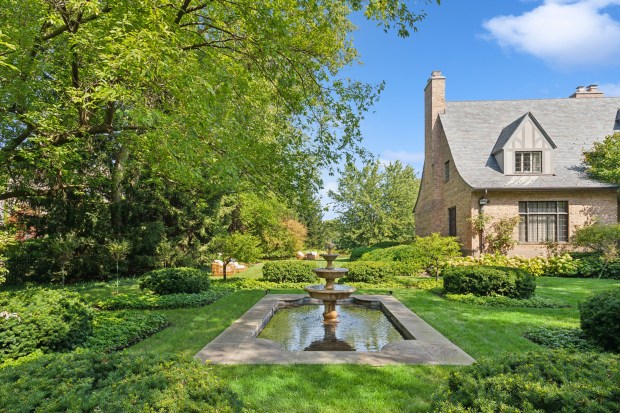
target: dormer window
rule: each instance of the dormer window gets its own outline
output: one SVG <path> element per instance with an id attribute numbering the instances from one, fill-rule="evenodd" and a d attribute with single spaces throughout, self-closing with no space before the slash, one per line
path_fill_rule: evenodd
<path id="1" fill-rule="evenodd" d="M 502 130 L 491 153 L 503 175 L 521 175 L 526 174 L 549 175 L 553 174 L 553 150 L 556 149 L 556 145 L 531 113 L 527 112 L 526 114 L 517 119 Z"/>
<path id="2" fill-rule="evenodd" d="M 542 151 L 515 151 L 515 173 L 542 173 Z"/>

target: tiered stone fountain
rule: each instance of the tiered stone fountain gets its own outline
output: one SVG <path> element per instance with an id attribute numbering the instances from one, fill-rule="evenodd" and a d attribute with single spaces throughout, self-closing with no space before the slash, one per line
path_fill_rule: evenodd
<path id="1" fill-rule="evenodd" d="M 356 291 L 356 288 L 347 285 L 335 284 L 335 280 L 344 276 L 349 270 L 346 268 L 334 268 L 333 261 L 340 255 L 332 253 L 333 244 L 327 244 L 328 253 L 319 255 L 327 261 L 326 268 L 317 268 L 313 269 L 317 276 L 326 280 L 326 284 L 313 285 L 305 287 L 305 291 L 307 291 L 312 298 L 322 300 L 324 304 L 324 308 L 323 317 L 326 324 L 338 322 L 338 314 L 336 310 L 336 301 L 348 298 L 352 293 Z"/>

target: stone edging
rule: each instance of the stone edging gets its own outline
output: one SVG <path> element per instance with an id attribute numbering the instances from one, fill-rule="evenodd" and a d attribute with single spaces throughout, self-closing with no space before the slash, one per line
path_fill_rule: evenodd
<path id="1" fill-rule="evenodd" d="M 469 365 L 476 361 L 392 296 L 366 295 L 352 296 L 352 301 L 379 302 L 385 313 L 405 334 L 416 338 L 388 344 L 378 352 L 301 351 L 284 351 L 279 344 L 270 340 L 255 338 L 269 321 L 277 309 L 280 302 L 299 301 L 308 296 L 297 294 L 271 294 L 264 297 L 216 338 L 194 356 L 200 360 L 217 364 L 368 364 L 372 365 L 403 364 L 454 365 Z"/>

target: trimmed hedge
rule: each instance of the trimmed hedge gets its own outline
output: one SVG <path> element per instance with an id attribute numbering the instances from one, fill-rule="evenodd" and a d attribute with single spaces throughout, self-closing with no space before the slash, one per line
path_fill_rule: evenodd
<path id="1" fill-rule="evenodd" d="M 92 322 L 93 312 L 89 305 L 76 293 L 63 290 L 29 289 L 0 295 L 0 310 L 16 315 L 7 319 L 0 317 L 0 360 L 25 356 L 38 349 L 44 352 L 51 352 L 69 350 L 83 344 L 92 331 Z"/>
<path id="2" fill-rule="evenodd" d="M 367 253 L 375 250 L 377 248 L 367 247 L 356 247 L 351 250 L 351 252 L 349 258 L 351 261 L 355 261 L 360 259 L 363 255 Z"/>
<path id="3" fill-rule="evenodd" d="M 91 351 L 79 351 L 65 354 L 45 355 L 37 359 L 6 366 L 0 369 L 0 412 L 122 412 L 126 413 L 141 412 L 225 412 L 242 411 L 243 407 L 239 397 L 207 367 L 194 360 L 183 357 L 165 357 L 155 354 L 130 354 L 123 352 L 109 354 Z"/>
<path id="4" fill-rule="evenodd" d="M 137 296 L 133 295 L 120 294 L 104 300 L 95 303 L 94 307 L 104 310 L 118 310 L 127 309 L 142 310 L 183 308 L 198 307 L 210 304 L 216 301 L 222 297 L 232 292 L 232 288 L 212 288 L 211 290 L 196 294 L 172 294 L 157 296 L 159 295 L 141 295 Z"/>
<path id="5" fill-rule="evenodd" d="M 308 282 L 306 283 L 318 282 L 318 278 L 312 269 L 317 268 L 317 264 L 314 262 L 300 261 L 271 261 L 264 264 L 262 271 L 263 271 L 263 276 L 261 280 L 279 283 L 295 283 Z"/>
<path id="6" fill-rule="evenodd" d="M 348 282 L 379 283 L 393 281 L 397 273 L 396 268 L 390 264 L 392 263 L 381 262 L 360 261 L 356 262 L 347 263 L 346 266 L 349 270 L 345 277 L 342 277 L 339 282 L 343 283 Z"/>
<path id="7" fill-rule="evenodd" d="M 501 267 L 473 266 L 466 266 L 464 267 L 447 267 L 442 273 L 444 281 L 444 289 L 446 293 L 455 294 L 473 294 L 477 296 L 488 296 L 499 295 L 512 298 L 523 299 L 530 298 L 534 293 L 536 287 L 535 278 L 528 272 L 517 268 Z"/>
<path id="8" fill-rule="evenodd" d="M 620 388 L 614 383 L 620 383 L 620 356 L 611 354 L 570 352 L 555 350 L 508 355 L 500 359 L 485 360 L 461 370 L 453 371 L 450 375 L 447 386 L 439 390 L 434 397 L 433 407 L 435 412 L 449 413 L 466 412 L 547 412 L 551 413 L 560 412 L 588 413 L 593 412 L 620 412 Z"/>
<path id="9" fill-rule="evenodd" d="M 604 348 L 611 351 L 620 352 L 620 287 L 614 289 L 602 292 L 592 297 L 588 300 L 580 304 L 580 310 L 581 328 L 585 333 Z"/>
<path id="10" fill-rule="evenodd" d="M 140 280 L 139 285 L 141 289 L 148 289 L 157 294 L 163 295 L 170 294 L 194 294 L 209 290 L 210 282 L 207 272 L 198 269 L 182 267 L 180 268 L 165 268 L 151 271 L 143 275 Z"/>

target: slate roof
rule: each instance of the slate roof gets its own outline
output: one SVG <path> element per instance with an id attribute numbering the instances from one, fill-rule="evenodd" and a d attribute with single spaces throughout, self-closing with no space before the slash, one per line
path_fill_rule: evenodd
<path id="1" fill-rule="evenodd" d="M 613 188 L 618 186 L 591 180 L 586 176 L 582 162 L 582 153 L 584 149 L 590 149 L 595 141 L 600 141 L 606 136 L 613 133 L 617 123 L 616 118 L 620 109 L 620 98 L 603 98 L 559 99 L 499 101 L 480 101 L 446 102 L 446 111 L 440 117 L 456 168 L 466 183 L 476 189 L 540 189 Z M 528 112 L 532 114 L 557 147 L 553 151 L 554 160 L 553 175 L 503 175 L 492 153 L 503 131 L 515 128 Z"/>
<path id="2" fill-rule="evenodd" d="M 553 149 L 557 148 L 555 144 L 551 139 L 546 132 L 531 113 L 532 112 L 528 112 L 522 116 L 518 119 L 503 129 L 491 152 L 493 155 L 503 149 L 506 144 L 526 118 L 530 117 L 529 118 L 536 126 L 540 132 L 547 140 Z"/>

